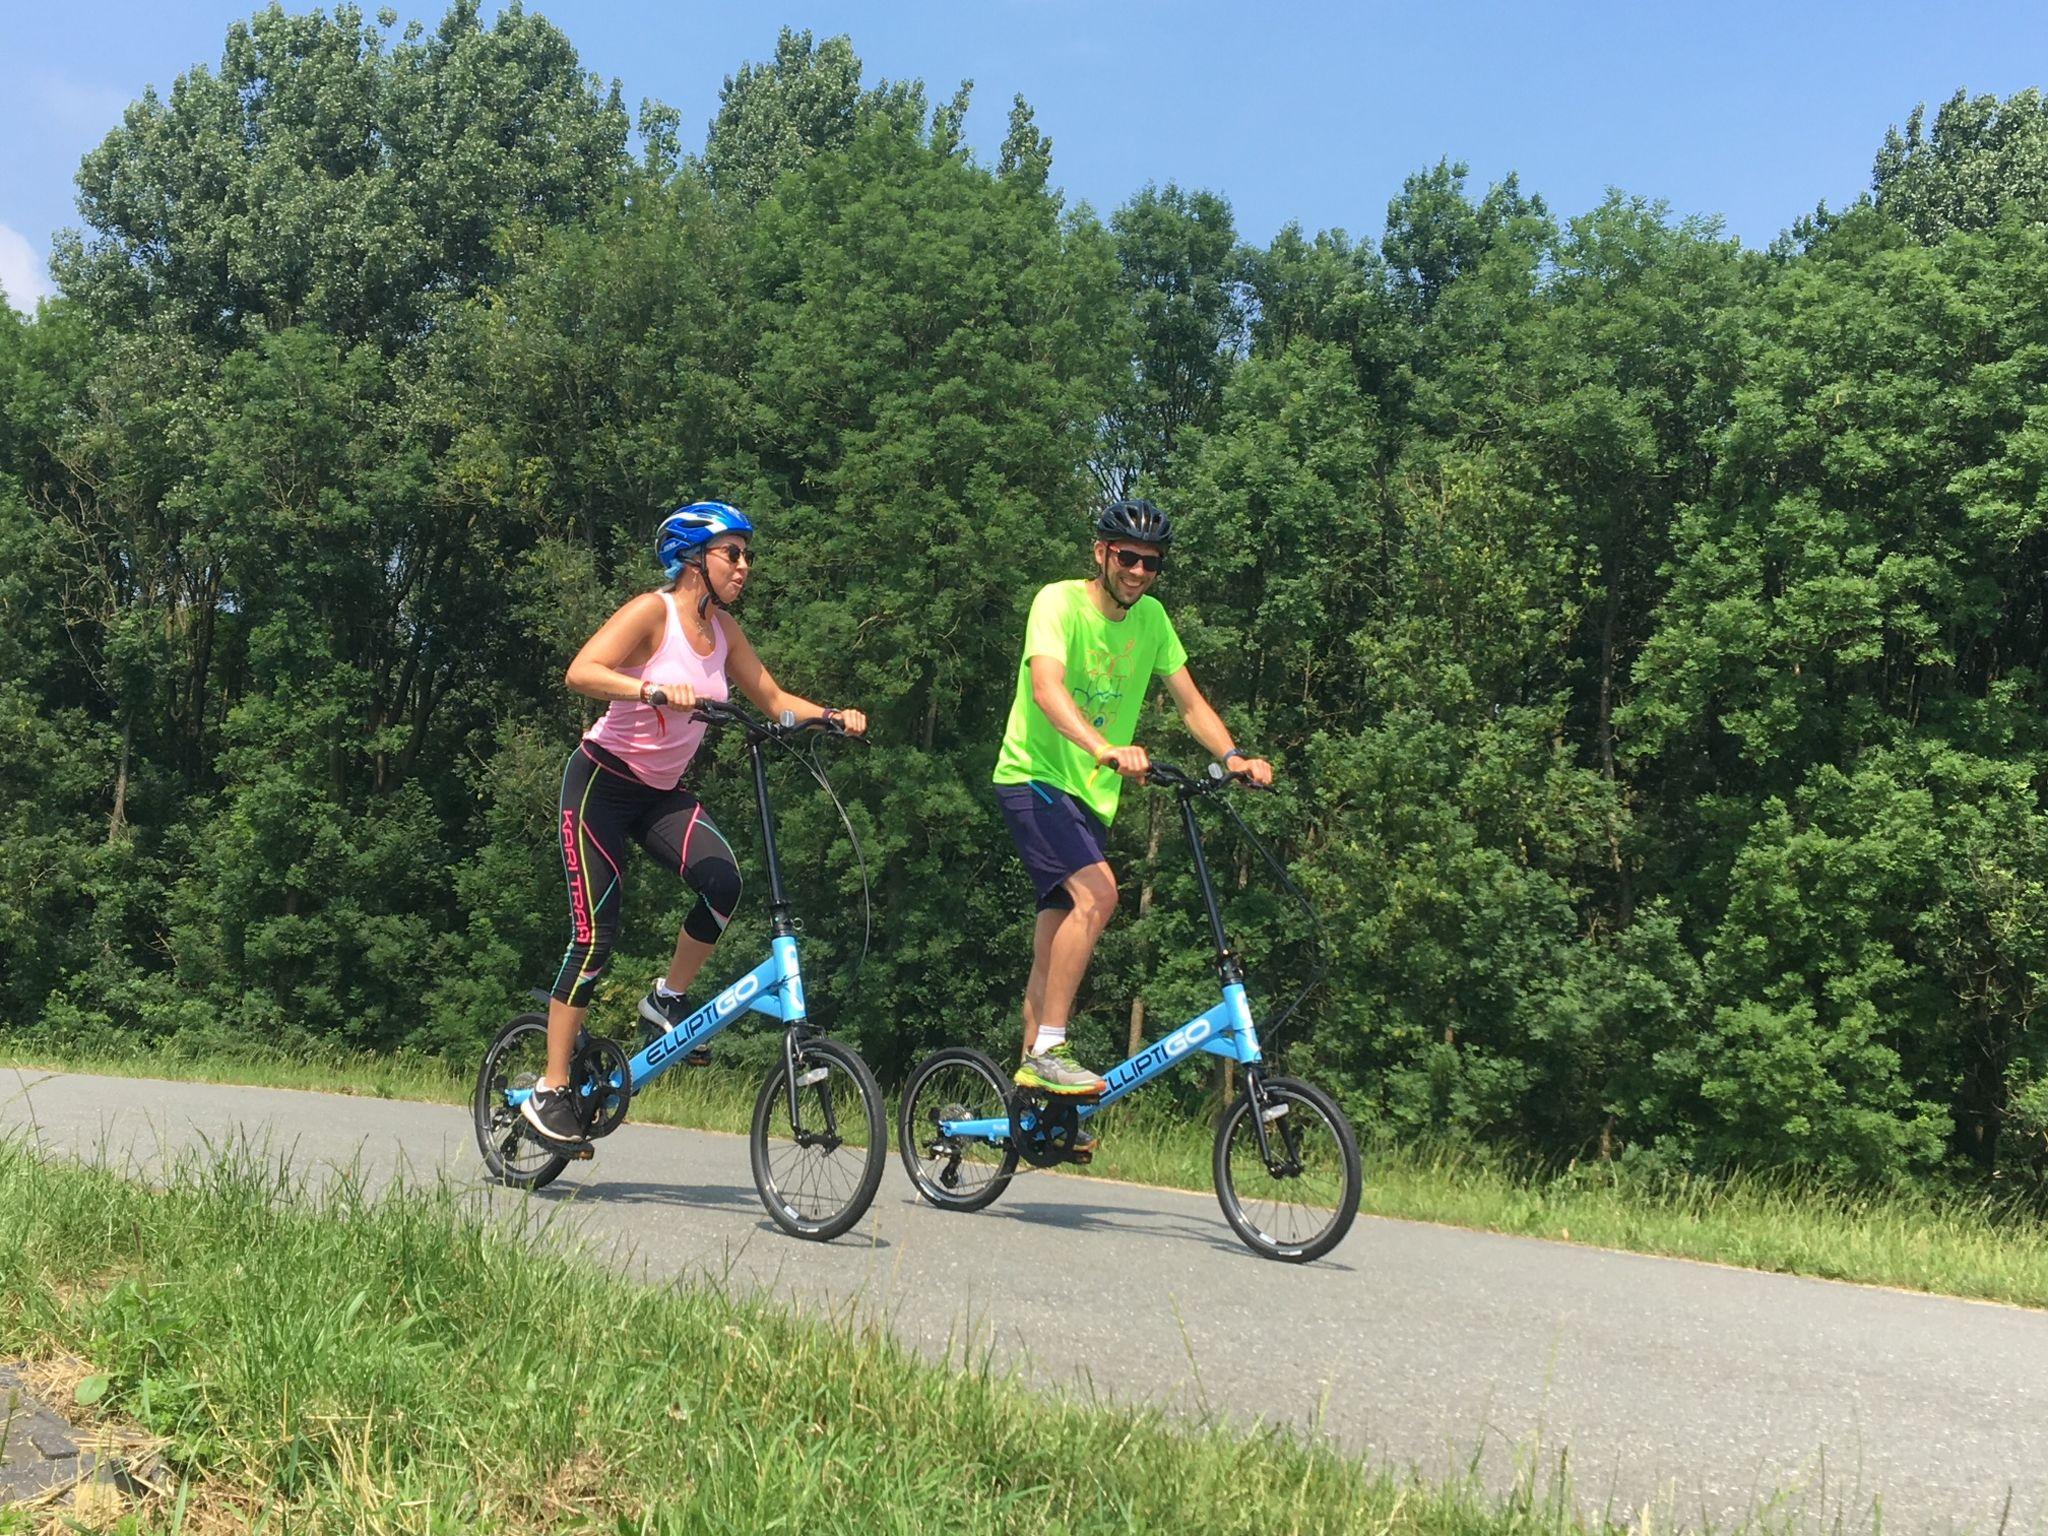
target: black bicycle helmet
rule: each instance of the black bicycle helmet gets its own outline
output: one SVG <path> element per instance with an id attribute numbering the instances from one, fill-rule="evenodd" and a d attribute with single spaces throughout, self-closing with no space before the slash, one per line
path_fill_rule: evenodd
<path id="1" fill-rule="evenodd" d="M 1101 539 L 1120 539 L 1150 543 L 1165 547 L 1172 542 L 1172 525 L 1166 513 L 1147 500 L 1119 500 L 1104 507 L 1095 518 L 1095 532 Z"/>

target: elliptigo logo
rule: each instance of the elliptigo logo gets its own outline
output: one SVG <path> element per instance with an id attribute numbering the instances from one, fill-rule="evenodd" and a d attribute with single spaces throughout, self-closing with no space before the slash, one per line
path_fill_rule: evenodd
<path id="1" fill-rule="evenodd" d="M 722 1019 L 728 1017 L 743 1003 L 759 992 L 760 984 L 758 977 L 750 974 L 736 983 L 713 1002 L 717 1015 Z"/>
<path id="2" fill-rule="evenodd" d="M 1176 1059 L 1208 1038 L 1214 1031 L 1213 1022 L 1205 1016 L 1194 1021 L 1132 1058 L 1128 1064 L 1130 1076 L 1133 1080 L 1141 1079 L 1170 1060 Z"/>
<path id="3" fill-rule="evenodd" d="M 714 1017 L 721 1022 L 727 1019 L 742 1005 L 760 991 L 759 977 L 749 975 L 733 985 L 648 1049 L 648 1069 L 658 1067 L 677 1051 L 691 1048 L 703 1038 L 706 1032 L 703 1025 Z"/>

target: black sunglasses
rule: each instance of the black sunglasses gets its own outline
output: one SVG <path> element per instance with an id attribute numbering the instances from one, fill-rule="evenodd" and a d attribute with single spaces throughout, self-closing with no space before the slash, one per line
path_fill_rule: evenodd
<path id="1" fill-rule="evenodd" d="M 1149 573 L 1158 572 L 1163 567 L 1164 556 L 1156 553 L 1148 554 L 1126 548 L 1118 547 L 1110 551 L 1120 566 L 1127 570 L 1140 568 Z"/>
<path id="2" fill-rule="evenodd" d="M 710 552 L 724 556 L 734 566 L 744 563 L 749 565 L 753 564 L 753 557 L 746 546 L 720 545 L 712 546 Z"/>

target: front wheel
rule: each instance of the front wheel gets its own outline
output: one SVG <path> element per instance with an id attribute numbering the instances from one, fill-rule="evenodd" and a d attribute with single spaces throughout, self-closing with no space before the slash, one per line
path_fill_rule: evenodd
<path id="1" fill-rule="evenodd" d="M 803 1038 L 771 1068 L 761 1087 L 752 1118 L 750 1145 L 752 1168 L 758 1192 L 773 1221 L 794 1236 L 821 1242 L 838 1237 L 860 1220 L 876 1195 L 886 1158 L 886 1122 L 882 1094 L 864 1060 L 850 1048 L 827 1038 Z M 792 1096 L 789 1069 L 793 1053 L 796 1071 L 795 1092 Z"/>
<path id="2" fill-rule="evenodd" d="M 1287 1077 L 1258 1079 L 1228 1108 L 1218 1126 L 1214 1150 L 1214 1184 L 1225 1217 L 1242 1241 L 1261 1257 L 1303 1264 L 1323 1256 L 1341 1241 L 1355 1217 L 1362 1189 L 1361 1159 L 1349 1120 L 1329 1095 L 1307 1082 Z M 1262 1151 L 1258 1130 L 1262 1119 L 1267 1133 Z"/>
<path id="3" fill-rule="evenodd" d="M 530 1129 L 517 1107 L 507 1101 L 512 1090 L 529 1091 L 545 1072 L 547 1057 L 547 1023 L 545 1015 L 529 1013 L 514 1017 L 486 1049 L 473 1094 L 473 1118 L 479 1148 L 492 1181 L 514 1188 L 537 1190 L 551 1183 L 569 1163 L 569 1157 L 553 1149 Z"/>
<path id="4" fill-rule="evenodd" d="M 904 1087 L 899 1110 L 899 1154 L 919 1196 L 942 1210 L 979 1211 L 1001 1195 L 1014 1173 L 1019 1155 L 1013 1140 L 997 1142 L 946 1134 L 941 1124 L 971 1120 L 1001 1121 L 1007 1117 L 1010 1085 L 991 1059 L 978 1050 L 962 1047 L 939 1050 L 919 1064 Z"/>

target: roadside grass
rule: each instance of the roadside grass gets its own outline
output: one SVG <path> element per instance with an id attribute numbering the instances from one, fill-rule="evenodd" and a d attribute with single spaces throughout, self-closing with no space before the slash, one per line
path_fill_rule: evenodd
<path id="1" fill-rule="evenodd" d="M 502 1531 L 1112 1532 L 1117 1531 L 1468 1533 L 1569 1536 L 1584 1529 L 1563 1486 L 1490 1496 L 1470 1480 L 1435 1487 L 1270 1428 L 1245 1430 L 1026 1390 L 962 1340 L 947 1367 L 921 1360 L 851 1315 L 811 1322 L 701 1283 L 648 1288 L 538 1237 L 560 1211 L 524 1201 L 492 1218 L 476 1199 L 445 1190 L 366 1190 L 346 1174 L 315 1187 L 234 1144 L 182 1162 L 150 1189 L 99 1169 L 40 1159 L 16 1139 L 0 1150 L 0 1358 L 73 1361 L 82 1418 L 139 1428 L 172 1470 L 178 1488 L 126 1518 L 129 1530 Z"/>
<path id="2" fill-rule="evenodd" d="M 1465 1148 L 1404 1145 L 1366 1135 L 1363 1213 L 2048 1309 L 2048 1219 L 2018 1202 L 1910 1189 L 1875 1190 L 1833 1187 L 1800 1176 L 1745 1172 L 1719 1177 L 1648 1173 L 1617 1164 L 1585 1163 L 1560 1172 Z M 169 1054 L 151 1057 L 58 1059 L 41 1063 L 67 1070 L 250 1084 L 467 1104 L 472 1086 L 467 1073 L 430 1057 L 240 1058 Z M 1211 1123 L 1182 1111 L 1165 1095 L 1138 1095 L 1110 1109 L 1094 1123 L 1102 1142 L 1093 1165 L 1077 1174 L 1194 1190 L 1210 1189 Z M 634 1120 L 744 1134 L 751 1112 L 760 1068 L 733 1063 L 742 1052 L 724 1052 L 728 1064 L 669 1072 L 633 1100 Z"/>

